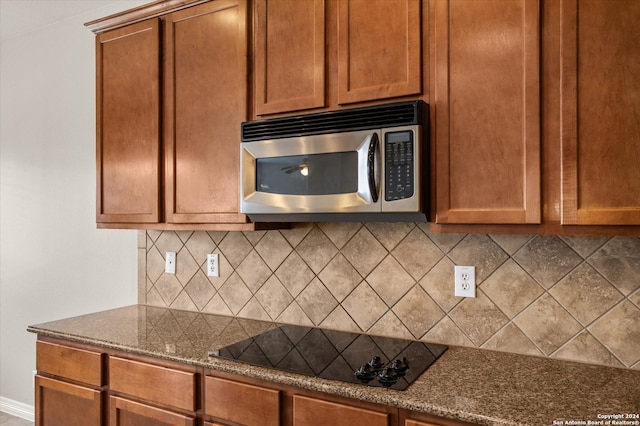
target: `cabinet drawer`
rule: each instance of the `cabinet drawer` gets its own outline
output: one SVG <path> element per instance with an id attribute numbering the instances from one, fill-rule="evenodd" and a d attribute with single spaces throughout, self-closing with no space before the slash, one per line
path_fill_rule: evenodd
<path id="1" fill-rule="evenodd" d="M 156 425 L 160 424 L 168 426 L 194 426 L 196 423 L 195 417 L 188 416 L 157 408 L 118 397 L 109 397 L 109 403 L 110 411 L 109 426 L 127 426 Z"/>
<path id="2" fill-rule="evenodd" d="M 341 424 L 352 426 L 389 426 L 389 413 L 381 412 L 371 410 L 327 401 L 295 395 L 293 398 L 293 426 L 330 426 Z"/>
<path id="3" fill-rule="evenodd" d="M 170 368 L 110 356 L 109 365 L 109 384 L 112 391 L 117 392 L 157 403 L 191 411 L 196 411 L 195 389 L 196 385 L 196 373 L 177 370 Z"/>
<path id="4" fill-rule="evenodd" d="M 280 391 L 265 388 L 214 377 L 205 377 L 205 414 L 237 423 L 256 426 L 261 425 L 268 426 L 272 425 L 276 426 L 280 424 Z M 238 409 L 241 404 L 242 409 Z"/>
<path id="5" fill-rule="evenodd" d="M 40 376 L 35 376 L 35 425 L 39 426 L 48 425 L 102 425 L 102 391 L 57 380 Z"/>
<path id="6" fill-rule="evenodd" d="M 100 387 L 104 384 L 102 376 L 102 354 L 94 352 L 46 342 L 38 341 L 36 345 L 36 369 L 41 373 L 45 373 L 88 384 L 96 387 Z"/>

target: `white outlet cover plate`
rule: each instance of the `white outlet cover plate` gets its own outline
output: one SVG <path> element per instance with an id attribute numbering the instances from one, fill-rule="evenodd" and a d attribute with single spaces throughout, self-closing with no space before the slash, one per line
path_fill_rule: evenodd
<path id="1" fill-rule="evenodd" d="M 218 254 L 208 254 L 207 257 L 207 276 L 212 277 L 219 277 L 219 273 Z"/>
<path id="2" fill-rule="evenodd" d="M 171 274 L 175 274 L 176 268 L 176 253 L 174 252 L 166 252 L 165 259 L 165 273 Z"/>
<path id="3" fill-rule="evenodd" d="M 454 295 L 458 297 L 467 297 L 476 298 L 475 272 L 475 266 L 461 266 L 455 265 L 454 269 L 455 279 L 455 286 Z"/>

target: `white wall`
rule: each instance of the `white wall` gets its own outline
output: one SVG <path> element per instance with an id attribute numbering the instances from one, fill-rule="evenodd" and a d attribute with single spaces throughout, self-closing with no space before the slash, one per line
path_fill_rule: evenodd
<path id="1" fill-rule="evenodd" d="M 0 403 L 33 406 L 32 371 L 35 365 L 35 335 L 25 332 L 28 325 L 136 303 L 137 293 L 137 231 L 97 230 L 95 222 L 95 81 L 94 36 L 83 24 L 88 21 L 145 3 L 141 1 L 95 0 L 96 10 L 38 28 L 28 33 L 3 41 L 0 47 L 0 373 Z M 53 0 L 39 0 L 47 4 Z"/>

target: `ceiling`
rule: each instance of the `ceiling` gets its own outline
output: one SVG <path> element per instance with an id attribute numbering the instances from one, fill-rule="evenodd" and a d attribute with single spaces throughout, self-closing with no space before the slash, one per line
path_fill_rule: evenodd
<path id="1" fill-rule="evenodd" d="M 117 10 L 123 10 L 132 7 L 132 3 L 142 4 L 149 1 L 99 0 L 0 0 L 0 42 L 29 33 L 43 27 L 80 15 L 85 15 L 94 10 L 105 9 L 105 13 L 96 13 L 91 16 L 87 15 L 87 20 L 93 19 L 113 13 Z"/>

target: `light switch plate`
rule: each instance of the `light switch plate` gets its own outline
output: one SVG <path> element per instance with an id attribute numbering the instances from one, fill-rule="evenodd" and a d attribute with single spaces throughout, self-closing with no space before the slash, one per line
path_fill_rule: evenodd
<path id="1" fill-rule="evenodd" d="M 176 253 L 174 252 L 166 252 L 165 259 L 165 273 L 171 274 L 175 274 L 176 270 Z"/>
<path id="2" fill-rule="evenodd" d="M 454 295 L 458 297 L 467 297 L 476 298 L 475 272 L 475 266 L 460 266 L 456 265 L 454 268 L 455 280 L 455 286 Z"/>

